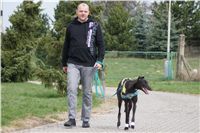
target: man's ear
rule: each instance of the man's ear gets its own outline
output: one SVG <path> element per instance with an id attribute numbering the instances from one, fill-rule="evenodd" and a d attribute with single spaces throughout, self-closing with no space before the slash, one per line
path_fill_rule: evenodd
<path id="1" fill-rule="evenodd" d="M 140 76 L 138 76 L 137 81 L 141 80 L 140 79 Z"/>

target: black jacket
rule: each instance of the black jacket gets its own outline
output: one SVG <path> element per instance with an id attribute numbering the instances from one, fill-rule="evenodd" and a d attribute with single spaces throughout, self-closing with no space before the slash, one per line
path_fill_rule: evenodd
<path id="1" fill-rule="evenodd" d="M 62 53 L 62 64 L 63 66 L 67 66 L 67 63 L 72 63 L 77 65 L 88 66 L 92 66 L 98 61 L 102 62 L 104 58 L 105 51 L 102 33 L 101 29 L 98 23 L 95 22 L 95 24 L 97 24 L 95 33 L 94 33 L 91 47 L 88 47 L 87 40 L 88 36 L 88 32 L 90 29 L 89 24 L 94 21 L 90 18 L 85 22 L 82 23 L 77 20 L 77 18 L 75 18 L 69 25 L 66 30 L 66 32 L 63 50 Z M 91 52 L 91 49 L 93 49 L 93 52 Z M 98 51 L 97 49 L 98 47 Z"/>

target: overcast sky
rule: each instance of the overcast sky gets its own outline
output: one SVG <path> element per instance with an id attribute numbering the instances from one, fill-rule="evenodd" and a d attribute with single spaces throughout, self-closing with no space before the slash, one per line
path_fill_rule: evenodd
<path id="1" fill-rule="evenodd" d="M 17 5 L 18 7 L 23 0 L 0 0 L 0 1 L 4 3 L 0 3 L 2 4 L 3 12 L 3 28 L 2 26 L 3 30 L 1 31 L 5 31 L 6 27 L 9 27 L 11 24 L 8 19 L 9 19 L 9 18 L 14 12 L 15 11 L 17 10 Z M 43 12 L 43 13 L 47 13 L 49 17 L 53 20 L 54 20 L 54 8 L 56 8 L 57 3 L 58 5 L 59 0 L 41 0 L 42 2 L 42 7 L 40 8 L 44 9 Z M 153 0 L 141 0 L 143 1 L 150 2 L 150 1 L 152 2 Z M 32 0 L 35 2 L 40 1 L 38 0 Z M 161 0 L 157 0 L 159 1 Z"/>
<path id="2" fill-rule="evenodd" d="M 17 5 L 18 7 L 23 0 L 3 0 L 2 6 L 3 10 L 3 31 L 5 31 L 6 27 L 9 27 L 11 25 L 8 19 L 9 19 L 9 18 L 14 12 L 15 11 L 17 10 Z M 54 8 L 56 8 L 56 4 L 57 6 L 59 0 L 45 0 L 45 1 L 43 0 L 42 3 L 41 9 L 42 8 L 43 10 L 44 8 L 43 13 L 47 13 L 52 20 L 54 20 Z M 34 0 L 35 3 L 35 1 L 37 2 L 38 0 Z"/>

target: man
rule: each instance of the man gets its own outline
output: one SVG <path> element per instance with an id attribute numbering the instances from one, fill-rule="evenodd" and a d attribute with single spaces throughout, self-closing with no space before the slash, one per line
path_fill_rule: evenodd
<path id="1" fill-rule="evenodd" d="M 77 92 L 79 81 L 81 79 L 83 93 L 82 102 L 82 107 L 81 120 L 83 121 L 82 126 L 84 128 L 90 127 L 90 123 L 89 123 L 92 105 L 92 85 L 94 73 L 97 69 L 101 69 L 105 51 L 104 46 L 102 32 L 100 27 L 98 23 L 92 20 L 89 16 L 89 7 L 86 3 L 82 3 L 78 5 L 76 12 L 77 17 L 70 23 L 66 30 L 66 34 L 64 44 L 62 55 L 62 60 L 63 70 L 67 75 L 67 91 L 68 105 L 69 109 L 68 116 L 69 120 L 63 124 L 64 126 L 71 127 L 76 125 L 76 119 L 75 121 L 76 116 L 77 96 Z"/>

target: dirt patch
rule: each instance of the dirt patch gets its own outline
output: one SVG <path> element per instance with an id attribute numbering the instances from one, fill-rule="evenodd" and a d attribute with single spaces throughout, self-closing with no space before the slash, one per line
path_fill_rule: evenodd
<path id="1" fill-rule="evenodd" d="M 55 123 L 60 121 L 64 121 L 66 119 L 67 113 L 68 112 L 63 112 L 58 114 L 48 115 L 42 118 L 36 117 L 28 117 L 24 119 L 17 120 L 12 122 L 11 123 L 9 126 L 6 126 L 2 127 L 1 132 L 3 133 L 7 133 L 19 130 L 32 128 L 34 127 L 41 126 L 46 124 Z M 111 98 L 104 100 L 102 104 L 98 107 L 92 109 L 92 115 L 99 115 L 103 114 L 108 113 L 117 105 L 116 100 L 115 98 Z M 78 114 L 80 114 L 79 112 Z"/>
<path id="2" fill-rule="evenodd" d="M 66 115 L 66 113 L 58 113 L 60 114 L 48 115 L 42 118 L 36 117 L 28 117 L 24 119 L 14 120 L 16 121 L 10 122 L 12 123 L 8 126 L 6 126 L 2 127 L 2 132 L 5 133 L 6 133 L 18 130 L 32 128 L 38 126 L 44 125 L 46 124 L 53 123 L 64 120 L 64 119 Z"/>

